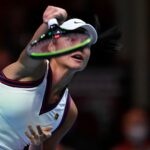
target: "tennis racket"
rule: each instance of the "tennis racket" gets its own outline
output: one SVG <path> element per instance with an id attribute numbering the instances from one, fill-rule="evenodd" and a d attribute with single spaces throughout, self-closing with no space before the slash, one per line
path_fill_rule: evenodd
<path id="1" fill-rule="evenodd" d="M 60 28 L 56 19 L 52 19 L 54 20 L 50 22 L 48 22 L 48 26 L 49 28 L 47 32 L 43 34 L 37 39 L 33 41 L 31 41 L 28 45 L 26 49 L 27 51 L 27 53 L 30 57 L 39 59 L 42 58 L 42 59 L 45 58 L 56 57 L 62 55 L 67 54 L 71 52 L 75 51 L 84 47 L 89 46 L 92 40 L 92 38 L 88 36 L 87 37 L 87 38 L 81 41 L 76 43 L 72 43 L 68 46 L 65 46 L 65 48 L 59 48 L 54 50 L 53 51 L 49 45 L 53 40 L 57 40 L 62 36 L 66 36 L 72 33 L 81 33 L 86 32 L 81 29 L 75 30 L 73 31 L 69 30 L 65 30 Z"/>

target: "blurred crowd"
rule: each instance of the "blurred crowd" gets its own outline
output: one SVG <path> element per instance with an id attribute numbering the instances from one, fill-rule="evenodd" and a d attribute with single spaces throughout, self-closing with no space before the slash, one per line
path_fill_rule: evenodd
<path id="1" fill-rule="evenodd" d="M 149 134 L 149 122 L 146 108 L 135 108 L 133 104 L 130 102 L 131 98 L 130 91 L 130 68 L 125 60 L 118 53 L 118 48 L 120 48 L 119 40 L 121 35 L 116 25 L 115 11 L 110 0 L 103 0 L 99 1 L 95 0 L 77 0 L 73 1 L 65 0 L 60 1 L 56 0 L 43 1 L 39 0 L 24 0 L 20 1 L 14 0 L 10 1 L 6 0 L 1 2 L 0 17 L 1 22 L 0 33 L 0 71 L 7 65 L 15 60 L 30 39 L 35 30 L 42 21 L 41 16 L 43 11 L 47 5 L 55 5 L 67 9 L 70 17 L 78 17 L 96 26 L 96 22 L 100 26 L 100 30 L 98 27 L 98 32 L 100 32 L 98 43 L 93 47 L 92 56 L 89 65 L 89 70 L 75 80 L 76 84 L 80 82 L 81 86 L 74 84 L 72 86 L 72 94 L 79 109 L 79 115 L 77 120 L 71 131 L 67 134 L 58 147 L 57 150 L 128 150 L 146 150 L 150 149 Z"/>
<path id="2" fill-rule="evenodd" d="M 130 109 L 123 115 L 121 122 L 120 128 L 121 130 L 121 134 L 122 138 L 120 138 L 120 139 L 117 143 L 112 150 L 148 150 L 150 149 L 150 145 L 149 130 L 150 132 L 149 123 L 149 119 L 148 112 L 145 110 L 141 108 L 138 108 L 134 107 Z"/>

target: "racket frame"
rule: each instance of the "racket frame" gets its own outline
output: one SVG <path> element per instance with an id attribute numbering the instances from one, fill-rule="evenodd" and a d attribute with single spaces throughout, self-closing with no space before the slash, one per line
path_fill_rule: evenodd
<path id="1" fill-rule="evenodd" d="M 84 47 L 89 46 L 90 46 L 91 42 L 92 42 L 92 38 L 89 36 L 87 39 L 80 43 L 74 46 L 72 46 L 68 48 L 64 48 L 56 51 L 44 52 L 32 52 L 31 53 L 30 48 L 34 46 L 40 42 L 45 40 L 48 39 L 57 39 L 61 37 L 62 35 L 66 35 L 72 33 L 76 33 L 87 34 L 86 30 L 85 30 L 81 28 L 74 30 L 65 30 L 60 28 L 57 24 L 54 24 L 50 26 L 47 32 L 43 34 L 37 39 L 32 41 L 28 44 L 26 49 L 27 51 L 27 53 L 30 57 L 39 59 L 42 58 L 42 59 L 45 58 L 55 57 L 69 53 L 77 50 Z"/>

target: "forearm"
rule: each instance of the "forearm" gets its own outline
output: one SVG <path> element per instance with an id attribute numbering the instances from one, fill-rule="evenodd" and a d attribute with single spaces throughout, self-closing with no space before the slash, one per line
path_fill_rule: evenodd
<path id="1" fill-rule="evenodd" d="M 56 17 L 57 18 L 63 22 L 67 17 L 67 13 L 66 10 L 65 10 L 61 8 L 52 6 L 48 6 L 44 12 L 43 15 L 42 20 L 43 18 L 43 23 L 41 25 L 36 31 L 31 40 L 33 40 L 37 39 L 40 35 L 44 33 L 48 30 L 48 26 L 47 24 L 48 20 L 49 20 Z M 30 58 L 26 53 L 25 50 L 24 51 L 20 56 L 18 60 L 18 62 L 19 60 L 22 64 L 27 63 L 27 66 L 30 66 L 32 64 L 33 67 L 38 67 L 39 63 L 43 62 L 43 60 L 37 60 L 39 61 Z"/>
<path id="2" fill-rule="evenodd" d="M 33 59 L 30 57 L 28 55 L 26 51 L 26 49 L 24 49 L 20 56 L 18 60 L 19 63 L 23 65 L 21 66 L 25 66 L 23 67 L 28 69 L 32 68 L 30 69 L 33 70 L 43 63 L 45 61 L 43 60 L 37 60 Z M 46 32 L 48 28 L 46 23 L 42 23 L 38 29 L 37 29 L 32 38 L 31 41 L 36 39 L 42 34 Z"/>
<path id="3" fill-rule="evenodd" d="M 48 27 L 47 23 L 42 23 L 39 27 L 34 34 L 32 38 L 32 40 L 37 39 L 40 35 L 44 33 L 48 30 Z"/>

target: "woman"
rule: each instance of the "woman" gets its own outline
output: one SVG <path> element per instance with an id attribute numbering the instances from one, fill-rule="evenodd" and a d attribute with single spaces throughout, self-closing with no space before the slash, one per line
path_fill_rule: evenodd
<path id="1" fill-rule="evenodd" d="M 90 55 L 90 50 L 89 46 L 84 48 L 79 50 L 80 51 L 73 52 L 69 54 L 48 60 L 35 60 L 31 58 L 26 54 L 26 50 L 24 50 L 17 61 L 4 68 L 1 73 L 0 78 L 0 96 L 1 94 L 0 103 L 0 149 L 7 150 L 19 150 L 23 149 L 26 145 L 30 143 L 29 150 L 42 150 L 40 149 L 48 150 L 55 150 L 57 145 L 73 124 L 77 116 L 77 109 L 69 93 L 67 86 L 76 72 L 83 70 L 86 66 L 88 62 Z M 61 27 L 74 31 L 78 28 L 83 28 L 89 35 L 83 33 L 74 33 L 70 34 L 67 38 L 62 36 L 54 42 L 50 43 L 49 47 L 52 49 L 63 48 L 73 42 L 78 42 L 84 40 L 88 35 L 92 36 L 93 40 L 91 44 L 95 43 L 97 39 L 97 34 L 95 30 L 91 25 L 87 24 L 81 20 L 78 19 L 76 20 L 81 22 L 81 25 L 75 23 L 76 19 L 72 19 L 64 22 L 67 17 L 67 13 L 64 9 L 52 6 L 48 6 L 43 15 L 43 23 L 36 32 L 32 39 L 33 40 L 38 37 L 47 30 L 47 21 L 53 18 L 57 18 L 62 24 Z"/>

